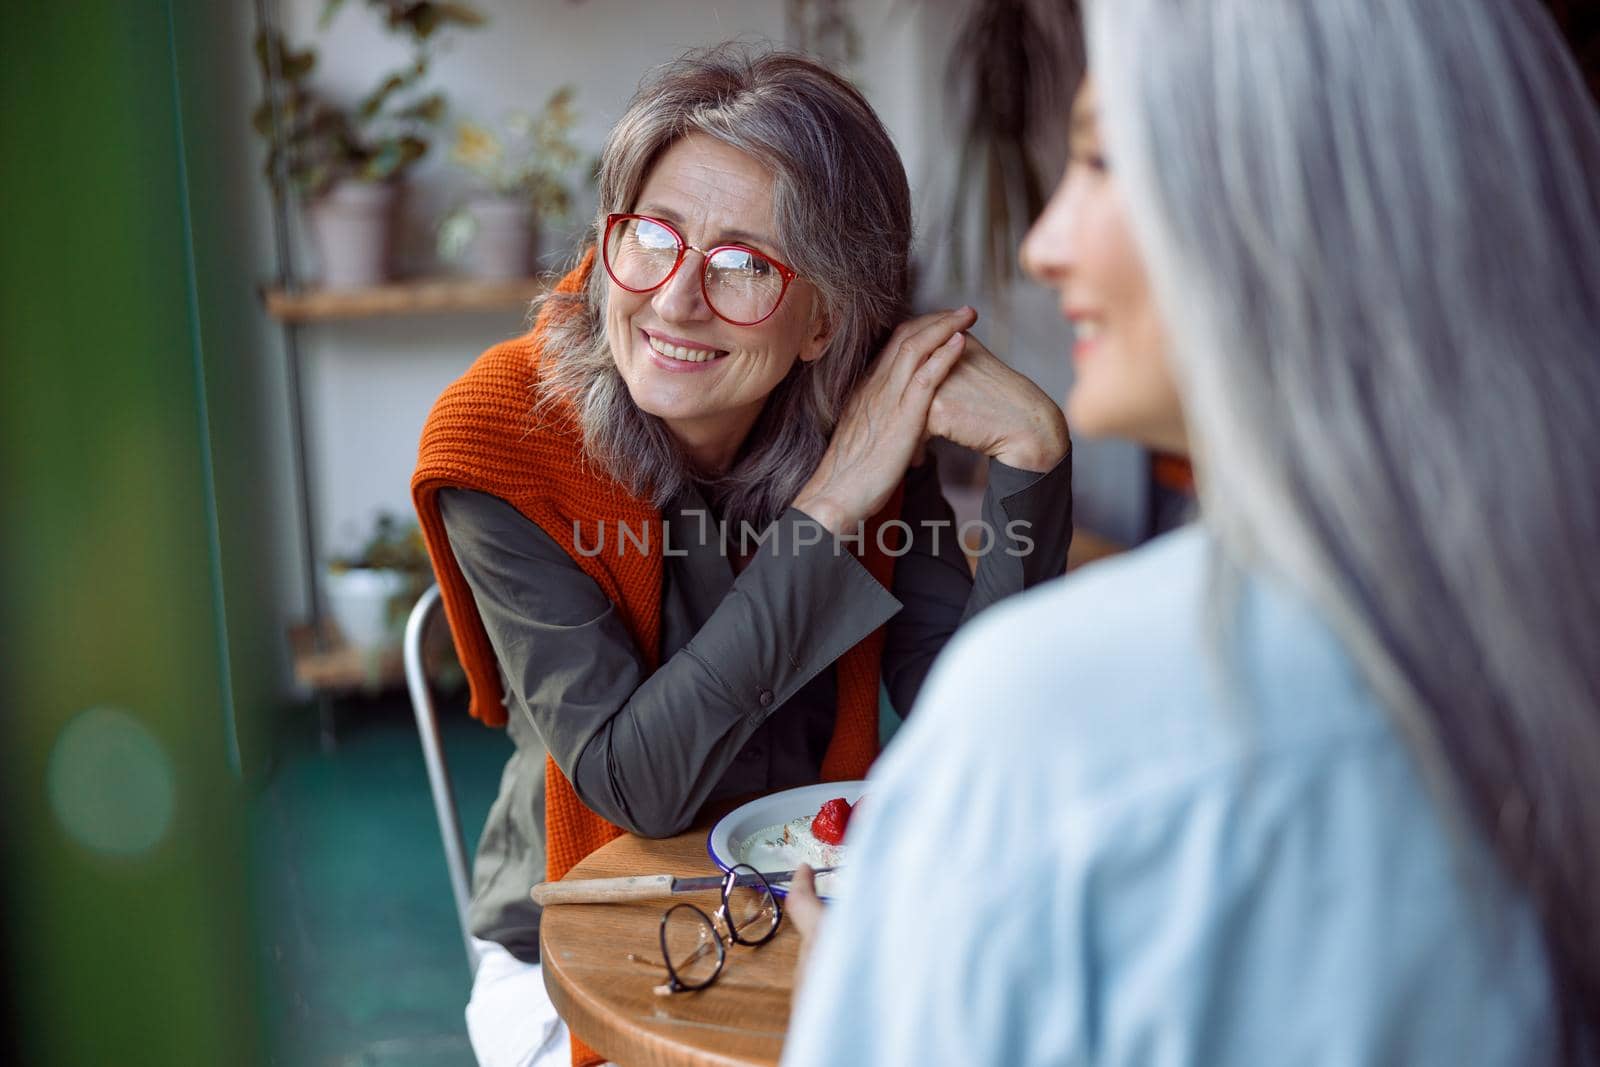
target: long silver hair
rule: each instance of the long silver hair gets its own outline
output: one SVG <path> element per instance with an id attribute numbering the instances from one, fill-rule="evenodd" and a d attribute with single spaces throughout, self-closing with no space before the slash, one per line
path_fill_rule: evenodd
<path id="1" fill-rule="evenodd" d="M 797 364 L 770 396 L 732 468 L 706 484 L 725 521 L 763 526 L 788 506 L 819 463 L 848 395 L 907 306 L 912 219 L 909 188 L 899 153 L 870 105 L 848 82 L 803 56 L 729 43 L 688 54 L 647 76 L 601 152 L 596 234 L 610 212 L 630 211 L 654 163 L 669 146 L 691 132 L 700 132 L 752 155 L 774 172 L 774 226 L 778 255 L 814 286 L 833 331 L 819 359 Z M 547 361 L 540 385 L 541 403 L 575 403 L 588 459 L 640 497 L 665 505 L 691 478 L 707 479 L 692 468 L 660 419 L 637 408 L 613 360 L 603 324 L 608 278 L 597 263 L 584 293 L 555 297 Z"/>
<path id="2" fill-rule="evenodd" d="M 1551 24 L 1530 0 L 1090 0 L 1087 10 L 1089 53 L 1104 135 L 1167 326 L 1200 470 L 1203 511 L 1232 567 L 1265 567 L 1296 583 L 1323 606 L 1453 813 L 1464 813 L 1537 907 L 1562 1008 L 1568 1060 L 1578 1061 L 1600 1033 L 1600 327 L 1600 117 Z"/>

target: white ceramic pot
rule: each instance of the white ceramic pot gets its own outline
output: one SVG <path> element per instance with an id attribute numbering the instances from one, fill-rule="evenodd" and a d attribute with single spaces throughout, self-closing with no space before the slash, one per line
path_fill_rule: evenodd
<path id="1" fill-rule="evenodd" d="M 467 207 L 475 222 L 475 234 L 466 251 L 463 266 L 470 276 L 485 279 L 512 279 L 528 277 L 532 272 L 537 223 L 532 207 L 523 198 L 485 197 L 471 201 Z"/>
<path id="2" fill-rule="evenodd" d="M 342 180 L 307 205 L 308 220 L 321 271 L 321 284 L 331 288 L 359 288 L 382 284 L 390 277 L 390 251 L 399 190 L 395 184 Z"/>
<path id="3" fill-rule="evenodd" d="M 365 651 L 390 647 L 399 640 L 404 613 L 395 611 L 395 599 L 412 589 L 411 580 L 405 572 L 393 569 L 351 568 L 326 572 L 324 582 L 329 612 L 345 641 Z"/>

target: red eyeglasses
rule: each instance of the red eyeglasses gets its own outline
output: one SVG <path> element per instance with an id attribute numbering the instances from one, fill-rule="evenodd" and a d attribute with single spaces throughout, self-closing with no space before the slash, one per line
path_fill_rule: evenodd
<path id="1" fill-rule="evenodd" d="M 799 275 L 790 267 L 754 249 L 736 244 L 719 245 L 707 250 L 690 245 L 669 222 L 644 215 L 617 213 L 608 215 L 602 245 L 604 266 L 609 276 L 620 287 L 636 294 L 653 291 L 672 279 L 690 249 L 705 257 L 700 286 L 708 307 L 722 320 L 738 326 L 756 326 L 775 313 L 791 282 Z"/>

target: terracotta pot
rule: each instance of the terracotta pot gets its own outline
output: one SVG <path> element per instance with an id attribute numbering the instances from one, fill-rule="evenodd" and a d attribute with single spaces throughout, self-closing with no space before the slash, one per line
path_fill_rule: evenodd
<path id="1" fill-rule="evenodd" d="M 465 253 L 463 267 L 470 276 L 486 279 L 511 279 L 529 277 L 533 271 L 533 260 L 537 230 L 537 220 L 531 205 L 521 198 L 486 197 L 472 200 L 467 207 L 476 224 L 475 233 Z"/>
<path id="2" fill-rule="evenodd" d="M 337 183 L 325 194 L 308 203 L 308 217 L 313 242 L 321 269 L 321 285 L 332 288 L 359 288 L 381 284 L 389 279 L 391 245 L 399 190 L 395 184 L 345 180 Z"/>

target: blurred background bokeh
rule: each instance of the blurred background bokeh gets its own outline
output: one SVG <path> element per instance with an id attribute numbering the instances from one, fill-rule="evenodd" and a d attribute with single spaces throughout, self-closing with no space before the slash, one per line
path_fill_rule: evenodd
<path id="1" fill-rule="evenodd" d="M 1066 336 L 1049 295 L 1014 277 L 1015 244 L 1063 164 L 1062 101 L 1076 67 L 1071 5 L 1034 0 L 480 0 L 459 3 L 406 0 L 90 0 L 9 7 L 2 39 L 5 234 L 0 250 L 0 434 L 4 434 L 0 655 L 4 700 L 4 953 L 12 1019 L 8 1062 L 33 1064 L 470 1063 L 461 1013 L 469 983 L 417 737 L 399 673 L 398 625 L 428 579 L 406 492 L 419 430 L 433 398 L 488 345 L 520 331 L 540 274 L 568 263 L 593 215 L 592 160 L 644 71 L 691 48 L 733 38 L 806 49 L 852 77 L 878 109 L 905 157 L 917 208 L 918 308 L 974 303 L 981 338 L 1057 398 L 1070 386 Z M 1183 515 L 1186 472 L 1126 445 L 1075 443 L 1076 516 L 1085 546 L 1133 545 Z M 508 742 L 461 713 L 447 646 L 436 635 L 428 658 L 470 848 L 495 789 Z M 1549 0 L 1598 85 L 1600 4 Z M 975 507 L 985 473 L 970 456 L 942 455 L 957 511 Z"/>

